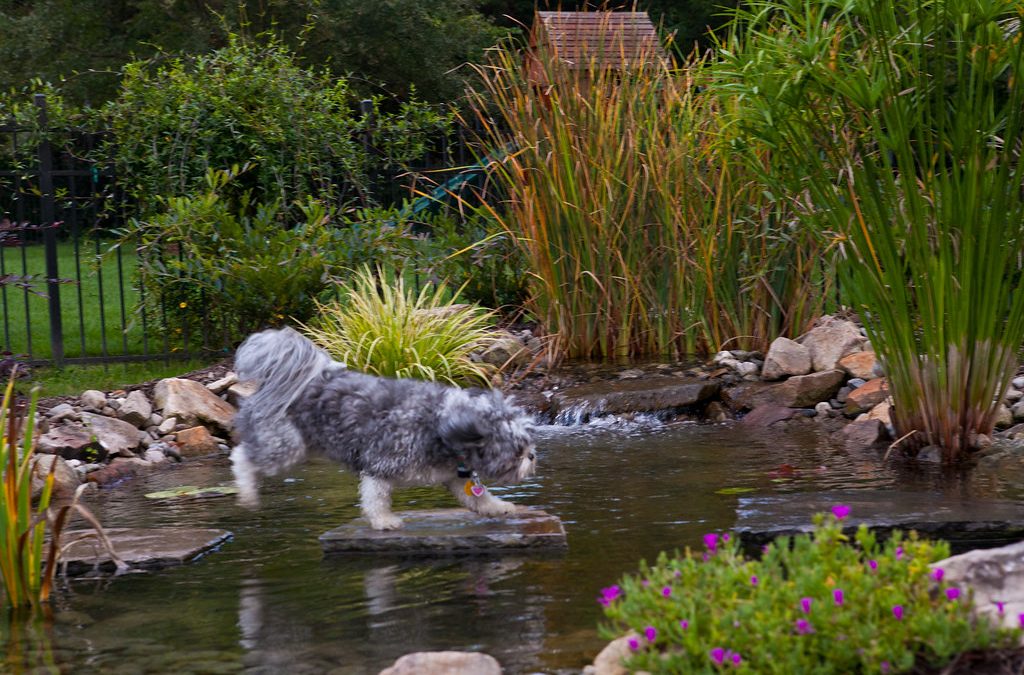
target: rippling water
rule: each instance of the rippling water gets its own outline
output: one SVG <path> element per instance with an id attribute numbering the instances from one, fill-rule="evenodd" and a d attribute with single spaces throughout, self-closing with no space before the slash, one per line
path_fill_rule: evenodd
<path id="1" fill-rule="evenodd" d="M 1023 499 L 1021 472 L 983 471 L 952 475 L 835 450 L 812 429 L 773 436 L 752 436 L 735 426 L 663 425 L 642 421 L 606 421 L 577 428 L 543 427 L 539 433 L 539 476 L 527 484 L 494 492 L 561 516 L 569 536 L 568 552 L 541 556 L 456 559 L 401 559 L 374 557 L 322 557 L 318 535 L 358 515 L 355 478 L 322 461 L 265 485 L 262 510 L 252 514 L 235 506 L 231 498 L 152 502 L 143 494 L 176 486 L 229 484 L 230 470 L 226 459 L 178 466 L 102 492 L 91 504 L 108 526 L 188 525 L 229 529 L 235 538 L 201 560 L 183 567 L 98 581 L 74 581 L 61 593 L 55 625 L 7 638 L 8 667 L 51 664 L 52 669 L 77 673 L 376 673 L 405 653 L 423 650 L 480 650 L 495 656 L 509 673 L 577 672 L 599 652 L 597 591 L 660 551 L 699 545 L 703 533 L 735 524 L 737 497 L 715 493 L 725 487 L 753 488 L 752 495 L 803 494 L 828 489 L 937 493 Z M 412 489 L 397 492 L 397 508 L 409 509 L 455 505 L 441 489 Z"/>

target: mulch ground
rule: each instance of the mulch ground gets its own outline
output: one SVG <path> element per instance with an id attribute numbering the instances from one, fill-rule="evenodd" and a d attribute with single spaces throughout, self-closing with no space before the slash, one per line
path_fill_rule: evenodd
<path id="1" fill-rule="evenodd" d="M 1009 650 L 981 651 L 965 652 L 957 657 L 949 664 L 940 668 L 919 667 L 912 671 L 913 675 L 1024 675 L 1024 648 Z"/>

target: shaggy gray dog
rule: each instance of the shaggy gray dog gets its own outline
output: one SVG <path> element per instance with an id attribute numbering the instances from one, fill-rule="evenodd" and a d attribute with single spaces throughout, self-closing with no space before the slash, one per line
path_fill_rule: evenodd
<path id="1" fill-rule="evenodd" d="M 362 511 L 375 530 L 400 528 L 403 522 L 391 511 L 391 490 L 395 486 L 446 485 L 463 506 L 485 516 L 512 514 L 516 505 L 494 497 L 479 481 L 502 483 L 521 481 L 535 472 L 535 451 L 528 417 L 498 392 L 460 389 L 435 383 L 378 377 L 350 371 L 293 329 L 261 331 L 245 340 L 236 354 L 235 369 L 241 379 L 255 381 L 260 388 L 243 403 L 234 421 L 238 444 L 230 455 L 241 504 L 252 507 L 258 505 L 258 479 L 290 468 L 312 454 L 324 455 L 359 473 Z"/>

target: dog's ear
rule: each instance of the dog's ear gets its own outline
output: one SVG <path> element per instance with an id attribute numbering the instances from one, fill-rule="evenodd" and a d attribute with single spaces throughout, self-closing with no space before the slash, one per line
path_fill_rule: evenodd
<path id="1" fill-rule="evenodd" d="M 457 410 L 439 424 L 439 434 L 443 442 L 450 447 L 457 447 L 481 444 L 488 436 L 486 427 L 482 425 L 478 415 L 472 414 Z"/>

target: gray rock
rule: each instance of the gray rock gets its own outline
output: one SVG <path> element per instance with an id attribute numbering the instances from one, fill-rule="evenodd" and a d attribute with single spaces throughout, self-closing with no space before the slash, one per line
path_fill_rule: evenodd
<path id="1" fill-rule="evenodd" d="M 859 377 L 855 377 L 848 380 L 847 385 L 853 389 L 858 389 L 866 384 L 866 380 Z"/>
<path id="2" fill-rule="evenodd" d="M 233 372 L 229 372 L 222 378 L 206 385 L 206 388 L 213 393 L 218 395 L 222 393 L 231 386 L 238 382 L 238 378 L 237 374 Z"/>
<path id="3" fill-rule="evenodd" d="M 65 419 L 72 419 L 76 418 L 78 414 L 76 409 L 70 403 L 62 403 L 48 410 L 46 415 L 53 424 Z"/>
<path id="4" fill-rule="evenodd" d="M 480 355 L 482 361 L 500 368 L 507 368 L 514 369 L 528 364 L 532 359 L 532 354 L 520 338 L 507 331 L 498 331 L 494 340 Z"/>
<path id="5" fill-rule="evenodd" d="M 157 429 L 158 435 L 164 435 L 172 433 L 175 429 L 178 423 L 177 417 L 167 417 L 158 425 Z"/>
<path id="6" fill-rule="evenodd" d="M 145 433 L 130 423 L 114 418 L 87 412 L 82 412 L 82 418 L 83 424 L 96 438 L 101 447 L 105 449 L 109 455 L 132 456 L 143 440 Z"/>
<path id="7" fill-rule="evenodd" d="M 152 413 L 147 421 L 147 426 L 151 426 L 158 427 L 162 423 L 164 419 L 162 415 L 156 412 Z"/>
<path id="8" fill-rule="evenodd" d="M 1024 376 L 1019 376 L 1014 378 L 1013 378 L 1011 382 L 1013 387 L 1019 390 L 1024 390 Z"/>
<path id="9" fill-rule="evenodd" d="M 1004 395 L 1003 399 L 1006 403 L 1011 404 L 1021 400 L 1024 396 L 1024 392 L 1011 387 L 1007 389 Z"/>
<path id="10" fill-rule="evenodd" d="M 1017 422 L 1024 421 L 1024 400 L 1023 400 L 1016 403 L 1011 407 L 1011 411 L 1014 421 Z"/>
<path id="11" fill-rule="evenodd" d="M 100 410 L 107 405 L 106 395 L 102 392 L 97 390 L 87 390 L 82 393 L 79 398 L 83 406 L 85 406 L 96 410 Z"/>
<path id="12" fill-rule="evenodd" d="M 595 659 L 594 663 L 583 670 L 586 675 L 629 675 L 629 671 L 621 664 L 632 653 L 629 647 L 629 640 L 640 638 L 636 633 L 632 632 L 614 640 L 604 647 Z"/>
<path id="13" fill-rule="evenodd" d="M 118 409 L 118 418 L 138 428 L 144 427 L 153 413 L 151 404 L 143 392 L 136 390 L 129 393 Z"/>
<path id="14" fill-rule="evenodd" d="M 152 449 L 147 449 L 143 456 L 143 460 L 154 464 L 158 464 L 167 461 L 166 455 L 160 450 L 150 448 Z"/>
<path id="15" fill-rule="evenodd" d="M 822 401 L 826 401 L 833 397 L 837 391 L 845 376 L 844 372 L 840 370 L 827 370 L 806 375 L 792 377 L 779 385 L 780 393 L 784 396 L 778 403 L 792 407 L 811 407 Z"/>
<path id="16" fill-rule="evenodd" d="M 769 427 L 778 422 L 788 420 L 800 414 L 799 409 L 780 405 L 766 404 L 756 407 L 743 417 L 741 424 L 748 427 L 753 427 L 764 428 Z"/>
<path id="17" fill-rule="evenodd" d="M 628 369 L 618 373 L 617 378 L 621 380 L 628 379 L 636 379 L 644 376 L 645 372 L 641 369 Z"/>
<path id="18" fill-rule="evenodd" d="M 250 380 L 246 382 L 239 382 L 229 387 L 226 393 L 228 403 L 238 408 L 243 401 L 254 393 L 258 388 L 256 384 Z"/>
<path id="19" fill-rule="evenodd" d="M 717 423 L 727 421 L 730 417 L 728 412 L 724 405 L 718 401 L 710 401 L 705 408 L 705 417 L 708 421 Z"/>
<path id="20" fill-rule="evenodd" d="M 108 405 L 103 407 L 100 411 L 101 414 L 108 417 L 116 417 L 117 409 L 109 405 Z"/>
<path id="21" fill-rule="evenodd" d="M 822 401 L 813 406 L 818 417 L 829 417 L 833 408 L 829 402 Z"/>
<path id="22" fill-rule="evenodd" d="M 917 461 L 925 463 L 942 463 L 942 450 L 940 447 L 933 445 L 928 445 L 918 451 L 915 457 Z"/>
<path id="23" fill-rule="evenodd" d="M 232 537 L 231 533 L 223 530 L 167 527 L 163 528 L 105 528 L 114 550 L 131 569 L 155 569 L 184 564 L 219 546 Z M 80 574 L 94 569 L 113 570 L 114 564 L 105 547 L 97 544 L 95 534 L 91 529 L 65 532 L 65 549 L 61 556 L 61 562 L 67 564 L 68 574 Z"/>
<path id="24" fill-rule="evenodd" d="M 723 360 L 735 360 L 735 359 L 731 351 L 718 351 L 712 359 L 712 363 L 721 364 Z"/>
<path id="25" fill-rule="evenodd" d="M 840 387 L 835 396 L 835 400 L 841 403 L 845 403 L 848 397 L 852 390 L 852 388 L 848 386 Z"/>
<path id="26" fill-rule="evenodd" d="M 767 380 L 776 380 L 788 376 L 810 374 L 812 365 L 810 351 L 803 345 L 784 337 L 780 337 L 773 341 L 765 358 L 761 376 Z"/>
<path id="27" fill-rule="evenodd" d="M 201 422 L 208 422 L 230 431 L 235 412 L 235 408 L 219 398 L 198 382 L 177 378 L 169 378 L 159 381 L 154 390 L 154 403 L 165 417 L 177 417 L 180 422 L 191 425 Z"/>
<path id="28" fill-rule="evenodd" d="M 817 372 L 836 369 L 838 361 L 846 355 L 863 350 L 865 339 L 861 334 L 859 327 L 852 322 L 834 317 L 826 314 L 819 320 L 817 325 L 800 341 L 810 352 L 813 370 Z"/>
<path id="29" fill-rule="evenodd" d="M 400 658 L 391 666 L 383 670 L 379 675 L 452 675 L 462 673 L 469 675 L 501 675 L 502 669 L 498 661 L 489 655 L 477 652 L 464 652 L 445 651 L 441 652 L 419 652 L 406 655 Z"/>
<path id="30" fill-rule="evenodd" d="M 749 361 L 743 361 L 738 364 L 735 369 L 739 375 L 748 380 L 756 379 L 760 370 L 758 365 Z"/>
<path id="31" fill-rule="evenodd" d="M 947 584 L 964 586 L 973 591 L 974 613 L 1008 629 L 1020 628 L 1019 617 L 1024 615 L 1024 541 L 999 548 L 975 550 L 934 563 L 932 568 L 940 568 L 945 572 L 944 580 Z M 1002 603 L 1002 612 L 998 603 Z"/>
<path id="32" fill-rule="evenodd" d="M 54 477 L 53 496 L 59 498 L 68 498 L 72 496 L 75 490 L 81 483 L 80 475 L 74 468 L 60 456 L 38 454 L 32 457 L 31 476 L 31 494 L 33 499 L 37 498 L 41 493 L 47 477 L 52 470 Z"/>
<path id="33" fill-rule="evenodd" d="M 720 389 L 720 384 L 714 381 L 656 375 L 632 380 L 606 382 L 602 381 L 571 387 L 554 393 L 551 397 L 552 410 L 556 416 L 574 410 L 585 410 L 589 415 L 614 414 L 668 410 L 698 405 L 714 397 Z"/>
<path id="34" fill-rule="evenodd" d="M 1014 418 L 1010 409 L 1005 405 L 1000 404 L 997 408 L 994 425 L 998 429 L 1003 429 L 1012 426 L 1014 422 Z"/>
<path id="35" fill-rule="evenodd" d="M 873 447 L 888 440 L 888 435 L 884 424 L 880 420 L 866 419 L 852 422 L 844 427 L 841 432 L 845 447 L 849 450 L 854 450 Z"/>

